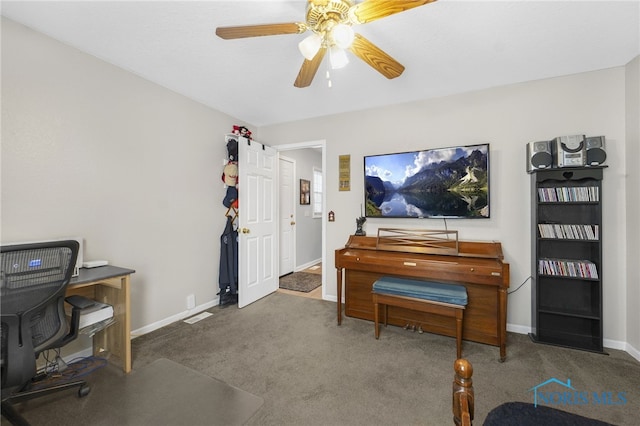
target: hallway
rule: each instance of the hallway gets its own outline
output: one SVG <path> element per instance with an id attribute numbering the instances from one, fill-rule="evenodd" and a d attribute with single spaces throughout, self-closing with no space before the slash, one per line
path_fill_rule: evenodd
<path id="1" fill-rule="evenodd" d="M 307 293 L 298 291 L 294 291 L 280 288 L 279 287 L 278 292 L 309 298 L 315 299 L 322 300 L 322 286 L 320 286 Z M 299 272 L 311 273 L 321 275 L 322 273 L 322 263 L 318 263 L 306 269 Z"/>

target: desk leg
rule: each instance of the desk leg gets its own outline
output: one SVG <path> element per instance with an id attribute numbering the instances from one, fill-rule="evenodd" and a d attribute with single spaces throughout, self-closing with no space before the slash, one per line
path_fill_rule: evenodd
<path id="1" fill-rule="evenodd" d="M 106 280 L 102 283 L 96 286 L 96 299 L 103 303 L 111 304 L 114 308 L 115 323 L 106 329 L 98 333 L 94 337 L 94 355 L 99 356 L 110 355 L 114 355 L 119 358 L 124 372 L 129 373 L 132 367 L 131 358 L 131 337 L 130 330 L 131 326 L 130 309 L 130 277 L 127 275 L 114 279 Z"/>
<path id="2" fill-rule="evenodd" d="M 123 317 L 124 321 L 124 330 L 122 331 L 121 342 L 123 350 L 123 369 L 126 373 L 130 372 L 132 367 L 131 356 L 131 320 L 130 311 L 131 313 L 130 304 L 131 306 L 130 297 L 130 276 L 128 275 L 123 278 L 122 297 L 124 304 L 124 313 Z"/>
<path id="3" fill-rule="evenodd" d="M 342 317 L 342 282 L 342 270 L 341 268 L 337 268 L 337 321 L 338 325 L 341 325 Z"/>

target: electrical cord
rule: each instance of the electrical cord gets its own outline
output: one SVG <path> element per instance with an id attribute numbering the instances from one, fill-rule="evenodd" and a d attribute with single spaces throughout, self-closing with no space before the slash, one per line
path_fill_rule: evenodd
<path id="1" fill-rule="evenodd" d="M 515 289 L 506 293 L 509 294 L 507 295 L 515 293 L 517 291 L 533 277 L 530 275 Z M 448 230 L 446 218 L 443 218 L 445 230 L 446 231 Z"/>
<path id="2" fill-rule="evenodd" d="M 530 275 L 514 290 L 506 293 L 508 294 L 512 294 L 519 290 L 525 283 L 531 279 L 532 279 L 532 276 Z"/>
<path id="3" fill-rule="evenodd" d="M 60 349 L 53 349 L 42 352 L 45 362 L 45 366 L 39 370 L 37 375 L 32 380 L 31 389 L 45 388 L 54 384 L 63 383 L 79 379 L 89 375 L 107 365 L 107 360 L 103 358 L 92 356 L 74 358 L 66 364 L 60 356 Z M 51 352 L 56 353 L 52 361 Z M 65 367 L 61 369 L 60 360 Z"/>

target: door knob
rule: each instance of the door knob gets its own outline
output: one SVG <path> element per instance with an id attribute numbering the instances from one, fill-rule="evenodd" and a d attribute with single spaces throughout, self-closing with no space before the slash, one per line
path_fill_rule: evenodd
<path id="1" fill-rule="evenodd" d="M 291 225 L 295 225 L 295 221 L 291 221 L 290 224 Z"/>
<path id="2" fill-rule="evenodd" d="M 244 234 L 246 234 L 250 233 L 250 230 L 247 228 L 242 228 L 241 232 Z"/>

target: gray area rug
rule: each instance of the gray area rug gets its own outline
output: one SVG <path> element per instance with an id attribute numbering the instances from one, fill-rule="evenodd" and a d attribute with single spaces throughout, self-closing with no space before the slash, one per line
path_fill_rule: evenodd
<path id="1" fill-rule="evenodd" d="M 322 276 L 323 275 L 303 272 L 297 272 L 281 277 L 279 281 L 279 288 L 307 293 L 322 285 Z"/>

